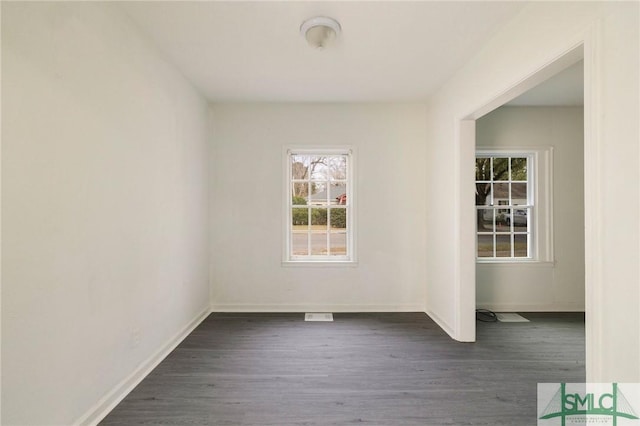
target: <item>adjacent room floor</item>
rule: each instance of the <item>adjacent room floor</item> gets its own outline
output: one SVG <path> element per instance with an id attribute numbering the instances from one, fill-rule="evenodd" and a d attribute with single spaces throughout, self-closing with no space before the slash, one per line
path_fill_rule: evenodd
<path id="1" fill-rule="evenodd" d="M 478 323 L 477 343 L 459 343 L 454 341 L 423 313 L 334 314 L 335 322 L 304 322 L 304 314 L 215 314 L 211 315 L 105 418 L 101 425 L 333 425 L 363 424 L 380 425 L 510 425 L 536 425 L 536 391 L 538 382 L 585 382 L 584 314 L 523 314 L 531 323 Z"/>

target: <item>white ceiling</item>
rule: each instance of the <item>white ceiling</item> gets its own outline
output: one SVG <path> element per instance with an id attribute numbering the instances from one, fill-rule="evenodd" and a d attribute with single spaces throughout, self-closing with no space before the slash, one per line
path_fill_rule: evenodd
<path id="1" fill-rule="evenodd" d="M 122 7 L 159 48 L 209 100 L 218 102 L 235 101 L 285 101 L 348 102 L 425 100 L 475 54 L 488 39 L 524 7 L 524 2 L 447 1 L 437 2 L 394 2 L 323 1 L 271 2 L 212 1 L 206 2 L 177 1 L 173 2 L 122 2 Z M 298 31 L 303 20 L 317 15 L 331 16 L 341 23 L 343 31 L 335 46 L 320 51 L 310 48 Z"/>
<path id="2" fill-rule="evenodd" d="M 584 103 L 584 75 L 583 71 L 584 61 L 580 61 L 545 81 L 507 104 L 510 106 L 582 106 Z"/>

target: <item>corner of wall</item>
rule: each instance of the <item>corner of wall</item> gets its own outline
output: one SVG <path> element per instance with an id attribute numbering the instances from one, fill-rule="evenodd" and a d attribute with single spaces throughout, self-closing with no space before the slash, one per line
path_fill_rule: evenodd
<path id="1" fill-rule="evenodd" d="M 129 375 L 120 382 L 112 389 L 99 401 L 73 424 L 80 426 L 89 425 L 96 425 L 102 420 L 156 367 L 199 325 L 206 319 L 211 312 L 209 307 L 199 314 L 177 333 L 172 337 L 155 352 L 145 360 Z"/>

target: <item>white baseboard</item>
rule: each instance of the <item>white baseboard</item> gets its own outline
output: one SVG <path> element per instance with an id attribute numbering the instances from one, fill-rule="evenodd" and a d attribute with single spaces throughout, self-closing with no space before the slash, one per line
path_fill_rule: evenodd
<path id="1" fill-rule="evenodd" d="M 265 304 L 220 304 L 212 303 L 212 312 L 263 313 L 287 313 L 310 312 L 356 313 L 359 312 L 424 312 L 424 306 L 416 304 L 398 305 L 359 305 L 349 304 L 341 305 L 329 304 L 325 305 L 319 304 L 275 304 L 271 305 Z"/>
<path id="2" fill-rule="evenodd" d="M 456 340 L 455 338 L 455 334 L 454 329 L 447 324 L 444 320 L 427 308 L 424 313 L 428 316 L 453 339 Z"/>
<path id="3" fill-rule="evenodd" d="M 128 376 L 117 385 L 109 392 L 79 419 L 73 424 L 78 425 L 97 425 L 119 403 L 167 356 L 212 312 L 207 308 L 196 316 L 196 317 L 157 351 L 153 354 Z"/>
<path id="4" fill-rule="evenodd" d="M 485 303 L 477 302 L 477 309 L 487 309 L 496 312 L 585 312 L 585 306 L 581 303 L 568 303 L 546 304 L 526 304 L 494 303 Z"/>

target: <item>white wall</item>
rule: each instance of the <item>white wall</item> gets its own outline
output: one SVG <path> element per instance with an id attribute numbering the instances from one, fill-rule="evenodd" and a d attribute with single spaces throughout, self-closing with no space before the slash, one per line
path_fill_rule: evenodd
<path id="1" fill-rule="evenodd" d="M 478 263 L 476 269 L 476 298 L 478 307 L 501 311 L 583 311 L 585 302 L 584 245 L 584 185 L 583 181 L 584 159 L 583 107 L 502 107 L 476 121 L 476 147 L 505 149 L 522 148 L 553 148 L 553 167 L 550 172 L 553 180 L 552 219 L 553 251 L 554 257 L 551 262 L 519 263 Z M 542 196 L 536 204 L 541 208 L 544 201 Z M 541 238 L 544 238 L 544 230 L 540 229 Z"/>
<path id="2" fill-rule="evenodd" d="M 123 391 L 132 377 L 208 309 L 207 169 L 208 105 L 177 72 L 156 53 L 111 3 L 2 3 L 2 229 L 2 424 L 15 425 L 71 424 L 82 419 L 91 420 Z"/>
<path id="3" fill-rule="evenodd" d="M 428 209 L 429 241 L 427 257 L 427 309 L 456 339 L 469 340 L 474 338 L 475 277 L 474 244 L 473 185 L 464 183 L 473 180 L 473 145 L 461 145 L 459 126 L 461 120 L 484 106 L 581 42 L 585 42 L 586 127 L 585 146 L 587 157 L 585 185 L 591 189 L 586 192 L 585 259 L 587 290 L 587 378 L 591 381 L 640 382 L 640 319 L 637 305 L 640 298 L 638 260 L 640 256 L 639 231 L 639 136 L 637 118 L 640 114 L 638 102 L 638 76 L 639 28 L 637 3 L 585 2 L 530 3 L 519 16 L 498 32 L 494 38 L 431 99 L 428 108 L 428 156 L 433 160 L 428 168 L 428 180 L 435 179 L 447 170 L 456 170 L 456 178 L 437 189 L 436 197 L 452 206 L 453 213 L 437 209 Z M 610 220 L 621 215 L 620 200 L 624 200 L 624 220 Z"/>
<path id="4" fill-rule="evenodd" d="M 213 145 L 211 192 L 212 266 L 212 309 L 227 311 L 424 311 L 425 249 L 427 243 L 424 220 L 427 202 L 424 196 L 426 191 L 424 106 L 416 104 L 345 105 L 333 104 L 238 104 L 234 105 L 214 105 L 212 109 Z M 282 265 L 284 189 L 283 176 L 283 147 L 288 145 L 352 145 L 356 150 L 357 236 L 358 266 L 309 267 Z"/>

